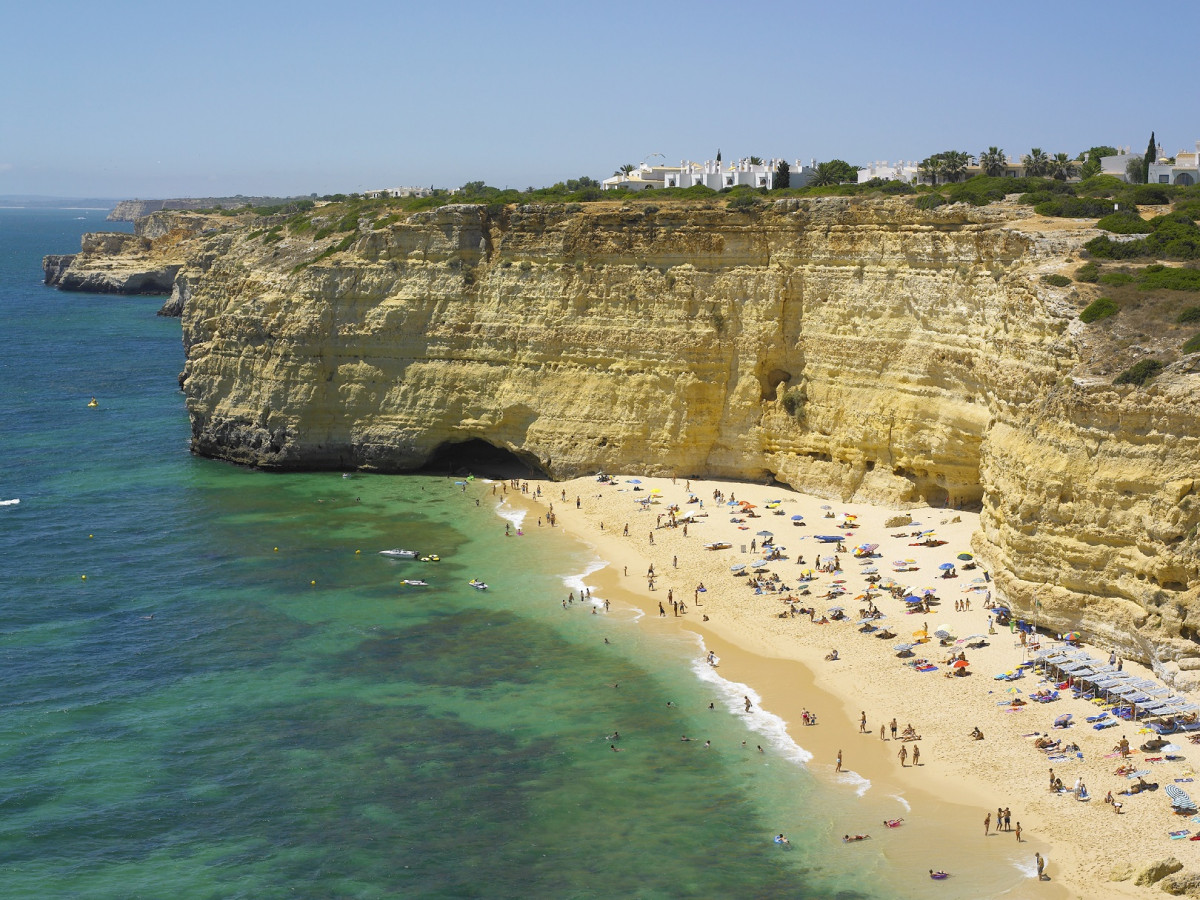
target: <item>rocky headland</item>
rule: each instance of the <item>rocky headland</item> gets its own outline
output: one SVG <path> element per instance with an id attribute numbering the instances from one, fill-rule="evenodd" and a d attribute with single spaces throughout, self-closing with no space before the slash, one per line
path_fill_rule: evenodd
<path id="1" fill-rule="evenodd" d="M 1154 354 L 1177 336 L 1156 325 L 1120 339 L 1114 323 L 1084 325 L 1077 316 L 1096 290 L 1088 285 L 1050 286 L 1041 276 L 1071 272 L 1094 229 L 1085 221 L 1044 219 L 1013 203 L 920 210 L 908 199 L 786 199 L 748 213 L 692 204 L 448 206 L 412 214 L 328 206 L 288 220 L 185 224 L 170 213 L 111 246 L 99 240 L 63 269 L 58 282 L 170 256 L 187 357 L 182 379 L 196 453 L 276 469 L 351 468 L 396 472 L 418 468 L 454 444 L 484 441 L 557 478 L 604 470 L 780 481 L 823 496 L 905 505 L 925 503 L 982 510 L 975 550 L 993 569 L 1000 594 L 1051 629 L 1082 629 L 1189 688 L 1199 674 L 1200 550 L 1196 480 L 1200 467 L 1200 355 L 1175 355 L 1163 373 L 1143 387 L 1113 385 L 1112 369 Z"/>

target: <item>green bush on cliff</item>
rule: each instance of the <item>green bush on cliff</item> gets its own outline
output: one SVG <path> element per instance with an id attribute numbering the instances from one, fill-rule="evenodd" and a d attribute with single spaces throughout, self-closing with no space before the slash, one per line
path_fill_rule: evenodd
<path id="1" fill-rule="evenodd" d="M 1108 200 L 1100 198 L 1089 198 L 1066 196 L 1062 196 L 1035 204 L 1034 210 L 1037 214 L 1052 217 L 1079 218 L 1100 218 L 1110 212 L 1112 205 Z"/>
<path id="2" fill-rule="evenodd" d="M 1071 279 L 1066 276 L 1058 274 L 1046 274 L 1041 277 L 1041 281 L 1046 284 L 1056 287 L 1065 287 L 1071 284 Z"/>
<path id="3" fill-rule="evenodd" d="M 923 210 L 932 210 L 948 202 L 944 196 L 937 192 L 933 192 L 920 197 L 913 202 L 916 208 Z"/>
<path id="4" fill-rule="evenodd" d="M 1083 323 L 1088 324 L 1116 315 L 1119 311 L 1119 307 L 1112 299 L 1105 297 L 1100 297 L 1087 306 L 1080 314 L 1079 318 Z"/>
<path id="5" fill-rule="evenodd" d="M 1164 367 L 1163 363 L 1156 359 L 1146 359 L 1138 362 L 1123 372 L 1115 378 L 1113 384 L 1118 385 L 1129 384 L 1137 386 L 1142 386 L 1159 374 Z"/>
<path id="6" fill-rule="evenodd" d="M 1200 333 L 1197 333 L 1183 344 L 1182 351 L 1185 354 L 1197 353 L 1200 352 Z"/>
<path id="7" fill-rule="evenodd" d="M 1110 272 L 1100 275 L 1099 279 L 1099 283 L 1109 286 L 1120 286 L 1133 283 L 1135 279 L 1134 276 L 1126 272 Z"/>
<path id="8" fill-rule="evenodd" d="M 804 391 L 800 388 L 794 387 L 787 390 L 783 396 L 783 405 L 786 412 L 794 418 L 798 418 L 803 414 L 805 402 L 805 396 Z"/>
<path id="9" fill-rule="evenodd" d="M 1097 223 L 1097 227 L 1103 230 L 1119 234 L 1148 234 L 1153 232 L 1154 228 L 1150 223 L 1143 219 L 1133 210 L 1120 210 L 1101 217 Z"/>
<path id="10" fill-rule="evenodd" d="M 1179 314 L 1176 320 L 1178 324 L 1187 324 L 1200 322 L 1200 306 L 1193 306 L 1185 309 Z"/>
<path id="11" fill-rule="evenodd" d="M 1100 275 L 1100 270 L 1098 264 L 1094 262 L 1088 262 L 1077 269 L 1073 276 L 1075 281 L 1085 283 L 1094 283 L 1098 282 Z"/>
<path id="12" fill-rule="evenodd" d="M 1151 266 L 1143 270 L 1138 279 L 1138 287 L 1142 290 L 1149 290 L 1200 291 L 1200 270 L 1180 267 Z"/>

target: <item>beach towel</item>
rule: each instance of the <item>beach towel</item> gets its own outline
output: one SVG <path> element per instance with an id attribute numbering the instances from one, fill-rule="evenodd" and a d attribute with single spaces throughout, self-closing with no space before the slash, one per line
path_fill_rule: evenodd
<path id="1" fill-rule="evenodd" d="M 1057 755 L 1050 755 L 1046 758 L 1053 761 L 1062 760 L 1067 759 L 1066 755 L 1059 754 Z"/>
<path id="2" fill-rule="evenodd" d="M 1174 778 L 1175 783 L 1192 783 L 1194 779 L 1189 777 L 1187 778 Z"/>
<path id="3" fill-rule="evenodd" d="M 1169 833 L 1169 837 L 1173 840 L 1180 839 L 1190 834 L 1190 830 L 1185 829 L 1183 830 L 1174 831 Z"/>

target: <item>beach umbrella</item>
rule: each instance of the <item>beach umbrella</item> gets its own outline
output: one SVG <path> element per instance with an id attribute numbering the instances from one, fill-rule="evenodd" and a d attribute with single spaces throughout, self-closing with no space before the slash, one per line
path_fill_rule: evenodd
<path id="1" fill-rule="evenodd" d="M 629 479 L 628 478 L 627 483 L 636 484 L 640 484 L 642 483 L 640 479 L 635 478 L 633 479 Z"/>
<path id="2" fill-rule="evenodd" d="M 757 560 L 759 561 L 754 561 L 750 563 L 751 566 L 756 568 L 765 567 L 767 562 L 763 560 Z"/>
<path id="3" fill-rule="evenodd" d="M 739 565 L 734 565 L 730 567 L 731 572 L 736 572 L 744 570 L 747 567 L 743 564 L 737 564 Z"/>
<path id="4" fill-rule="evenodd" d="M 897 651 L 902 652 L 908 651 L 912 649 L 914 645 L 909 643 L 899 643 L 901 644 L 894 645 L 893 649 Z"/>
<path id="5" fill-rule="evenodd" d="M 978 577 L 972 580 L 972 584 L 985 584 L 987 580 L 981 577 Z"/>
<path id="6" fill-rule="evenodd" d="M 952 635 L 949 626 L 945 625 L 940 625 L 934 632 L 935 636 L 942 638 L 948 638 Z"/>
<path id="7" fill-rule="evenodd" d="M 973 554 L 964 552 L 957 555 L 957 559 L 965 561 L 969 561 L 973 559 Z"/>
<path id="8" fill-rule="evenodd" d="M 987 636 L 982 634 L 972 634 L 961 640 L 968 641 L 983 639 L 986 639 Z"/>
<path id="9" fill-rule="evenodd" d="M 892 565 L 897 568 L 907 568 L 907 560 L 897 560 L 893 561 Z"/>
<path id="10" fill-rule="evenodd" d="M 912 595 L 910 595 L 903 598 L 904 603 L 919 603 L 923 602 L 922 598 Z"/>
<path id="11" fill-rule="evenodd" d="M 1018 694 L 1023 693 L 1021 689 L 1015 687 L 1011 687 L 1006 690 L 1006 693 L 1013 694 Z"/>
<path id="12" fill-rule="evenodd" d="M 792 521 L 802 521 L 804 518 L 804 516 L 798 514 L 791 517 Z"/>
<path id="13" fill-rule="evenodd" d="M 1173 744 L 1167 744 L 1159 749 L 1165 755 L 1178 754 L 1182 752 L 1180 746 Z"/>
<path id="14" fill-rule="evenodd" d="M 844 607 L 837 606 L 833 607 L 827 608 L 827 612 L 833 613 L 842 612 Z"/>
<path id="15" fill-rule="evenodd" d="M 1055 718 L 1053 722 L 1054 727 L 1064 727 L 1070 724 L 1073 717 L 1072 713 L 1065 713 Z"/>
<path id="16" fill-rule="evenodd" d="M 767 530 L 763 530 L 756 533 L 759 537 L 769 538 L 773 537 L 773 533 Z"/>
<path id="17" fill-rule="evenodd" d="M 860 573 L 867 575 L 875 574 L 878 572 L 878 568 L 874 566 L 869 566 L 860 570 Z"/>
<path id="18" fill-rule="evenodd" d="M 752 504 L 747 501 L 739 501 L 739 505 L 743 507 L 743 509 L 750 509 L 757 508 L 756 505 Z"/>
<path id="19" fill-rule="evenodd" d="M 951 563 L 947 562 L 939 565 L 938 568 L 943 571 L 947 571 L 953 569 L 955 566 Z"/>
<path id="20" fill-rule="evenodd" d="M 1081 640 L 1081 633 L 1073 631 L 1065 634 L 1062 636 L 1062 640 L 1072 642 L 1076 642 Z"/>
<path id="21" fill-rule="evenodd" d="M 823 510 L 830 510 L 832 506 L 828 505 L 822 505 L 820 508 Z"/>
<path id="22" fill-rule="evenodd" d="M 956 660 L 952 665 L 953 668 L 960 669 L 969 666 L 969 662 L 966 660 Z"/>

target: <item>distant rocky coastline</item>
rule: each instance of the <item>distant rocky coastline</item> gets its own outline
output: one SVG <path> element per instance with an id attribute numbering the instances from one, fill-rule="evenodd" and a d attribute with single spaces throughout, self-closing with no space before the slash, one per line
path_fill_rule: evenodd
<path id="1" fill-rule="evenodd" d="M 248 207 L 260 207 L 286 204 L 298 198 L 284 198 L 235 196 L 231 197 L 187 198 L 141 200 L 137 199 L 120 201 L 108 215 L 106 220 L 114 222 L 134 222 L 153 213 L 165 210 L 192 211 L 211 209 L 221 209 L 230 210 Z"/>

